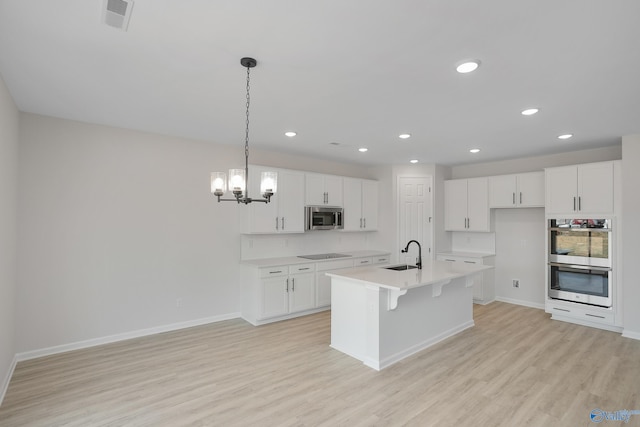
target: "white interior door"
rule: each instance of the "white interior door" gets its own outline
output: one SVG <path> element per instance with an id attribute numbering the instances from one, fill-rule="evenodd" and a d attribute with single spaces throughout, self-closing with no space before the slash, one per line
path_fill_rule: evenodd
<path id="1" fill-rule="evenodd" d="M 422 260 L 433 259 L 433 222 L 432 177 L 398 177 L 399 208 L 398 215 L 398 252 L 405 247 L 410 240 L 417 240 L 422 245 Z M 413 264 L 418 256 L 418 246 L 412 243 L 407 254 L 398 253 L 398 262 L 405 263 L 405 257 L 410 257 L 409 261 Z"/>

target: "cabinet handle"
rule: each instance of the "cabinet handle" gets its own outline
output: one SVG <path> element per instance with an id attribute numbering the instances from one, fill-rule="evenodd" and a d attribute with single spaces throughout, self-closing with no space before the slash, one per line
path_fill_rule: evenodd
<path id="1" fill-rule="evenodd" d="M 362 227 L 366 229 L 366 218 L 363 218 L 363 224 L 365 225 Z"/>
<path id="2" fill-rule="evenodd" d="M 573 210 L 576 211 L 576 197 L 573 197 Z"/>
<path id="3" fill-rule="evenodd" d="M 275 220 L 276 230 L 279 230 L 279 226 L 278 217 L 276 217 Z"/>
<path id="4" fill-rule="evenodd" d="M 584 314 L 587 316 L 594 317 L 602 319 L 606 319 L 604 318 L 606 317 L 597 315 L 586 313 Z"/>
<path id="5" fill-rule="evenodd" d="M 295 278 L 292 278 L 292 292 L 296 291 L 295 290 Z"/>
<path id="6" fill-rule="evenodd" d="M 270 271 L 269 274 L 273 274 L 282 273 L 282 271 L 280 270 L 276 271 Z"/>
<path id="7" fill-rule="evenodd" d="M 361 263 L 359 264 L 365 264 L 370 262 L 367 260 L 363 260 L 359 262 Z"/>
<path id="8" fill-rule="evenodd" d="M 515 205 L 515 196 L 516 198 L 515 193 L 516 192 L 512 193 L 512 204 Z"/>
<path id="9" fill-rule="evenodd" d="M 281 220 L 282 224 L 281 229 L 284 230 L 285 228 L 285 219 L 283 216 Z"/>
<path id="10" fill-rule="evenodd" d="M 360 228 L 362 228 L 362 218 L 360 218 Z"/>
<path id="11" fill-rule="evenodd" d="M 581 211 L 581 196 L 579 196 L 578 199 L 578 210 Z"/>
<path id="12" fill-rule="evenodd" d="M 301 271 L 308 270 L 311 268 L 307 267 L 305 268 L 299 268 L 298 271 Z"/>
<path id="13" fill-rule="evenodd" d="M 455 260 L 453 259 L 445 259 L 445 261 L 451 262 L 455 262 Z"/>
<path id="14" fill-rule="evenodd" d="M 519 197 L 519 203 L 522 204 L 522 192 L 520 192 Z"/>
<path id="15" fill-rule="evenodd" d="M 463 261 L 466 263 L 475 264 L 477 263 L 473 261 L 465 261 L 467 260 Z"/>
<path id="16" fill-rule="evenodd" d="M 561 311 L 566 312 L 571 312 L 571 311 L 567 309 L 555 308 L 554 306 L 553 310 Z"/>
<path id="17" fill-rule="evenodd" d="M 289 278 L 287 278 L 286 281 L 286 291 L 288 294 L 289 290 Z"/>

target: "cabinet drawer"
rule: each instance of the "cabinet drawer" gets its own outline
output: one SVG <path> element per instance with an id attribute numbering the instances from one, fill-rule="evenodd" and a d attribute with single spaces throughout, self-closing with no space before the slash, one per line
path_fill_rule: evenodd
<path id="1" fill-rule="evenodd" d="M 370 257 L 366 257 L 368 258 L 358 258 L 354 260 L 354 266 L 357 267 L 369 265 L 373 264 L 373 259 Z"/>
<path id="2" fill-rule="evenodd" d="M 338 269 L 349 268 L 353 267 L 354 263 L 353 259 L 342 259 L 344 260 L 329 261 L 323 262 L 319 262 L 316 267 L 317 271 L 325 271 Z"/>
<path id="3" fill-rule="evenodd" d="M 305 264 L 301 264 L 297 265 L 289 266 L 289 272 L 290 274 L 315 272 L 315 263 L 309 263 Z"/>
<path id="4" fill-rule="evenodd" d="M 390 261 L 390 256 L 386 255 L 382 256 L 377 256 L 373 257 L 373 263 L 376 264 L 388 264 Z"/>
<path id="5" fill-rule="evenodd" d="M 612 312 L 585 309 L 580 307 L 575 307 L 562 305 L 550 304 L 550 313 L 560 316 L 564 316 L 574 318 L 585 321 L 613 325 L 615 320 L 614 313 Z"/>
<path id="6" fill-rule="evenodd" d="M 274 266 L 276 267 L 262 268 L 260 270 L 260 277 L 262 278 L 282 276 L 285 276 L 289 274 L 289 267 L 287 266 Z"/>
<path id="7" fill-rule="evenodd" d="M 438 255 L 436 260 L 442 261 L 455 262 L 459 262 L 463 263 L 483 265 L 483 259 L 481 258 L 462 257 L 454 256 Z"/>

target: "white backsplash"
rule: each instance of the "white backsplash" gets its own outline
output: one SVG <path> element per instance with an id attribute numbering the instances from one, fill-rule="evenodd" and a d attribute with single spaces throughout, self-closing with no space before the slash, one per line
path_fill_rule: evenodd
<path id="1" fill-rule="evenodd" d="M 495 241 L 495 233 L 477 232 L 452 232 L 452 251 L 465 252 L 495 253 L 496 244 Z"/>
<path id="2" fill-rule="evenodd" d="M 335 231 L 313 231 L 299 234 L 257 235 L 241 235 L 241 260 L 283 257 L 333 252 L 375 249 L 369 247 L 369 233 L 351 233 Z"/>

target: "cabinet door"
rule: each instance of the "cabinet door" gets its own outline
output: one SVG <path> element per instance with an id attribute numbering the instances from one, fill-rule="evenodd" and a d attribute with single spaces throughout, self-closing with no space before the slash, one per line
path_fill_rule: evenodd
<path id="1" fill-rule="evenodd" d="M 316 273 L 316 307 L 320 307 L 329 306 L 331 303 L 331 278 L 325 274 L 329 271 L 324 271 L 322 272 Z"/>
<path id="2" fill-rule="evenodd" d="M 304 174 L 292 171 L 278 171 L 278 192 L 274 198 L 278 197 L 278 208 L 279 218 L 278 231 L 286 233 L 304 233 Z"/>
<path id="3" fill-rule="evenodd" d="M 379 185 L 377 181 L 367 180 L 362 180 L 362 205 L 363 227 L 364 231 L 375 231 L 378 227 L 378 199 Z"/>
<path id="4" fill-rule="evenodd" d="M 362 181 L 358 179 L 348 178 L 343 179 L 344 194 L 344 231 L 358 231 L 362 230 L 362 221 L 363 217 L 362 210 Z"/>
<path id="5" fill-rule="evenodd" d="M 444 196 L 445 200 L 445 230 L 450 231 L 466 231 L 467 205 L 467 180 L 447 180 L 444 188 L 445 192 Z"/>
<path id="6" fill-rule="evenodd" d="M 516 199 L 517 179 L 515 175 L 505 175 L 501 176 L 494 176 L 489 178 L 489 204 L 490 208 L 508 208 L 516 206 Z"/>
<path id="7" fill-rule="evenodd" d="M 467 212 L 468 221 L 467 224 L 467 231 L 490 231 L 488 199 L 488 178 L 474 178 L 467 180 L 468 201 Z"/>
<path id="8" fill-rule="evenodd" d="M 566 167 L 550 168 L 545 170 L 546 204 L 546 214 L 558 213 L 562 214 L 575 212 L 577 207 L 577 166 L 568 166 Z"/>
<path id="9" fill-rule="evenodd" d="M 303 274 L 293 275 L 289 277 L 289 312 L 291 313 L 315 308 L 316 304 L 315 299 L 315 274 L 311 273 Z"/>
<path id="10" fill-rule="evenodd" d="M 317 174 L 305 174 L 305 198 L 304 198 L 306 205 L 325 205 L 325 199 L 324 176 Z"/>
<path id="11" fill-rule="evenodd" d="M 326 201 L 326 205 L 339 207 L 343 206 L 343 178 L 338 176 L 325 176 L 324 181 L 324 190 L 327 194 Z"/>
<path id="12" fill-rule="evenodd" d="M 582 213 L 613 213 L 613 196 L 614 192 L 613 183 L 613 162 L 598 163 L 581 165 L 578 166 L 578 210 Z"/>
<path id="13" fill-rule="evenodd" d="M 517 176 L 517 192 L 516 196 L 517 204 L 522 207 L 544 207 L 545 203 L 545 181 L 544 172 L 540 171 L 540 172 L 525 173 Z"/>
<path id="14" fill-rule="evenodd" d="M 272 317 L 287 314 L 289 311 L 289 286 L 288 282 L 289 280 L 287 276 L 279 276 L 281 277 L 266 278 L 262 280 L 261 317 L 264 318 Z"/>

